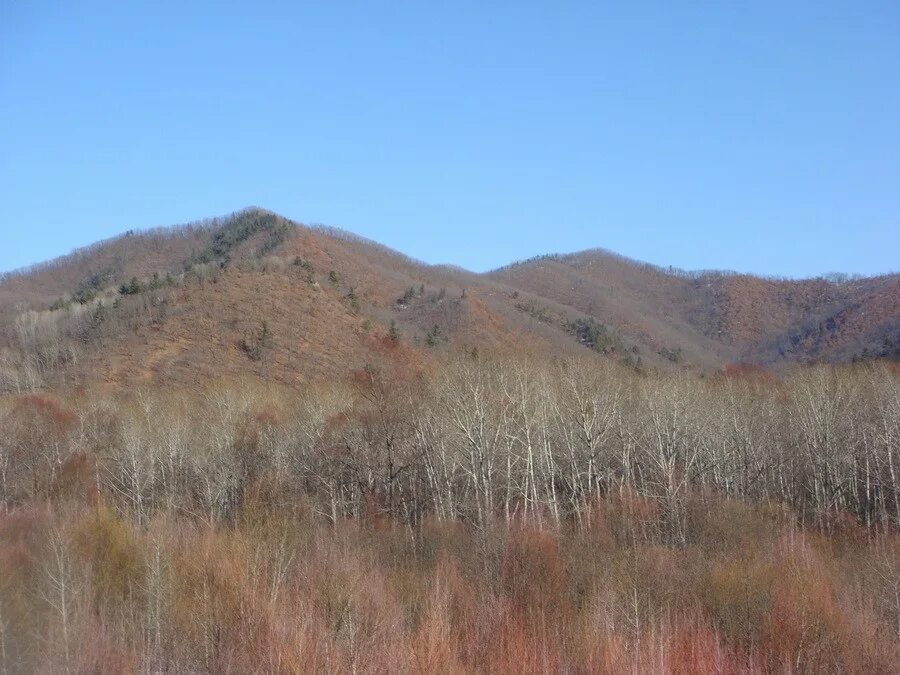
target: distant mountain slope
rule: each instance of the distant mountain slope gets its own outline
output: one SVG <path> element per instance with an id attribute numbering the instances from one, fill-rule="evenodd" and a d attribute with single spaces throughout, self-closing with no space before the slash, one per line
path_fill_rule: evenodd
<path id="1" fill-rule="evenodd" d="M 665 273 L 650 265 L 641 265 L 604 251 L 589 251 L 565 256 L 550 256 L 508 266 L 489 274 L 492 279 L 534 293 L 595 317 L 603 323 L 613 326 L 624 335 L 635 341 L 651 354 L 680 352 L 678 359 L 712 367 L 733 359 L 733 351 L 705 334 L 690 318 L 701 309 L 691 307 L 707 293 L 702 286 L 695 286 L 692 280 Z"/>
<path id="2" fill-rule="evenodd" d="M 816 360 L 839 361 L 866 355 L 890 356 L 900 344 L 900 274 L 838 281 L 815 279 L 790 281 L 719 272 L 687 273 L 668 271 L 602 251 L 589 251 L 570 255 L 550 256 L 515 264 L 490 273 L 492 278 L 573 306 L 619 328 L 626 335 L 664 350 L 680 349 L 687 360 L 706 366 L 730 361 L 775 365 Z"/>
<path id="3" fill-rule="evenodd" d="M 155 271 L 177 269 L 190 255 L 192 251 L 204 248 L 217 225 L 212 221 L 206 224 L 161 229 L 138 233 L 129 233 L 85 247 L 63 257 L 0 276 L 0 312 L 2 317 L 19 303 L 35 308 L 47 305 L 62 296 L 72 293 L 82 284 L 94 277 L 102 284 L 119 283 L 132 276 L 149 276 Z"/>
<path id="4" fill-rule="evenodd" d="M 112 386 L 150 381 L 186 383 L 209 378 L 252 374 L 292 384 L 346 373 L 383 359 L 422 369 L 450 356 L 513 352 L 552 358 L 589 349 L 636 367 L 716 369 L 732 361 L 776 366 L 811 360 L 846 360 L 861 356 L 893 355 L 900 344 L 900 279 L 897 275 L 835 283 L 823 280 L 779 281 L 742 275 L 673 273 L 602 251 L 538 258 L 481 275 L 446 266 L 428 266 L 370 241 L 337 230 L 300 226 L 263 209 L 248 209 L 228 217 L 166 230 L 126 234 L 45 264 L 0 278 L 0 388 L 104 382 Z"/>

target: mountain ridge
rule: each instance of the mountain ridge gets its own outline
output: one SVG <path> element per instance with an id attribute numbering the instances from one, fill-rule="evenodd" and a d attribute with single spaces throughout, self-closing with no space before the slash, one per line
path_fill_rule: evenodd
<path id="1" fill-rule="evenodd" d="M 430 265 L 371 240 L 337 228 L 301 225 L 268 210 L 250 206 L 229 216 L 174 227 L 124 233 L 49 261 L 0 275 L 0 353 L 6 382 L 89 384 L 96 380 L 114 386 L 143 381 L 186 381 L 249 373 L 294 384 L 364 366 L 373 358 L 398 358 L 397 344 L 405 345 L 403 358 L 423 364 L 461 354 L 510 352 L 555 358 L 591 351 L 634 368 L 686 368 L 706 373 L 736 362 L 777 369 L 818 361 L 838 362 L 877 357 L 897 358 L 900 347 L 900 274 L 791 280 L 720 271 L 687 272 L 640 262 L 604 249 L 538 256 L 478 274 L 453 265 Z"/>

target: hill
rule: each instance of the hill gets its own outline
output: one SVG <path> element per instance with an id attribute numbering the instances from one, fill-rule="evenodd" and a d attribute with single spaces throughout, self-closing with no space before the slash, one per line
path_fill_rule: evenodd
<path id="1" fill-rule="evenodd" d="M 624 334 L 665 355 L 679 354 L 686 362 L 715 367 L 727 362 L 742 362 L 775 367 L 816 361 L 838 362 L 871 356 L 896 357 L 900 346 L 900 274 L 858 279 L 826 278 L 799 280 L 770 279 L 727 272 L 693 273 L 663 269 L 598 250 L 567 255 L 547 256 L 507 266 L 489 274 L 491 278 L 529 291 L 587 313 L 619 329 Z"/>
<path id="2" fill-rule="evenodd" d="M 335 229 L 302 226 L 262 209 L 251 208 L 223 218 L 167 229 L 127 233 L 50 262 L 5 275 L 0 282 L 0 386 L 12 390 L 43 385 L 178 383 L 251 374 L 292 385 L 346 373 L 379 358 L 424 370 L 452 354 L 528 352 L 548 358 L 590 350 L 637 368 L 694 368 L 712 371 L 734 361 L 777 367 L 812 361 L 842 361 L 871 356 L 896 356 L 900 338 L 900 275 L 850 280 L 778 280 L 723 273 L 687 273 L 665 270 L 598 250 L 533 259 L 479 275 L 458 268 L 426 265 L 378 244 Z"/>

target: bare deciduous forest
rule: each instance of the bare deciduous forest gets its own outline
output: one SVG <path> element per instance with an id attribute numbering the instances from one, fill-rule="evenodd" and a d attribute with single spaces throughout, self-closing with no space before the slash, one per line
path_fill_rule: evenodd
<path id="1" fill-rule="evenodd" d="M 645 374 L 588 356 L 561 361 L 463 356 L 428 370 L 389 356 L 398 346 L 386 337 L 380 358 L 349 377 L 293 389 L 247 379 L 179 389 L 148 385 L 126 393 L 87 388 L 62 394 L 9 394 L 0 404 L 0 672 L 858 672 L 893 672 L 900 661 L 900 372 L 881 362 L 797 369 L 782 378 L 748 369 L 704 377 L 682 372 Z"/>

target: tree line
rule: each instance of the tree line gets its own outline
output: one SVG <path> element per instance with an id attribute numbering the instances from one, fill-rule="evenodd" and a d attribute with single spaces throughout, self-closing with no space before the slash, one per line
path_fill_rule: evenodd
<path id="1" fill-rule="evenodd" d="M 588 519 L 592 498 L 627 489 L 659 505 L 661 533 L 684 541 L 683 504 L 691 492 L 787 504 L 805 520 L 841 513 L 866 524 L 900 525 L 899 445 L 900 441 L 900 379 L 888 367 L 806 368 L 781 380 L 761 375 L 700 378 L 690 373 L 648 377 L 595 361 L 542 365 L 535 362 L 466 358 L 428 374 L 410 372 L 390 362 L 356 371 L 351 381 L 313 387 L 301 392 L 249 386 L 214 386 L 201 392 L 146 390 L 123 396 L 90 395 L 63 402 L 36 394 L 8 399 L 2 419 L 0 498 L 7 505 L 49 495 L 72 458 L 83 457 L 95 466 L 97 489 L 143 522 L 157 509 L 177 505 L 204 512 L 211 521 L 230 517 L 249 483 L 265 474 L 282 487 L 314 499 L 331 519 L 362 516 L 365 510 L 416 527 L 426 517 L 470 522 L 484 528 L 490 520 L 523 517 L 553 524 Z"/>

